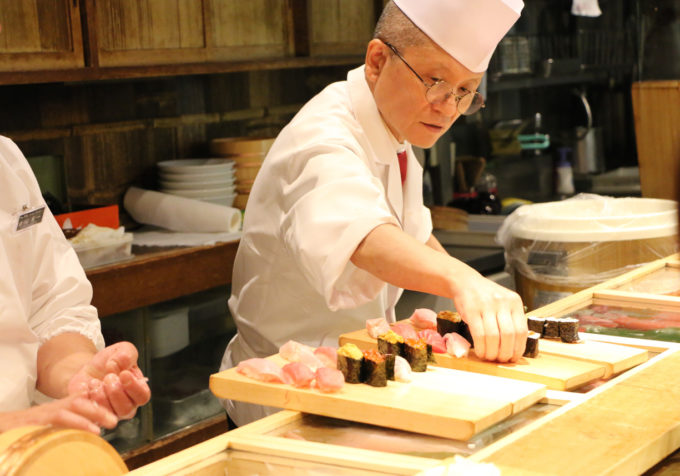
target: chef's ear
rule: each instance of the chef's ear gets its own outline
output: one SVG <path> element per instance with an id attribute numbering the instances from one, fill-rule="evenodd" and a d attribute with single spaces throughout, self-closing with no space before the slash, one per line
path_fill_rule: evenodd
<path id="1" fill-rule="evenodd" d="M 373 39 L 368 43 L 365 60 L 365 75 L 369 84 L 374 84 L 381 72 L 385 64 L 389 54 L 389 47 L 386 46 L 385 43 L 378 39 Z"/>

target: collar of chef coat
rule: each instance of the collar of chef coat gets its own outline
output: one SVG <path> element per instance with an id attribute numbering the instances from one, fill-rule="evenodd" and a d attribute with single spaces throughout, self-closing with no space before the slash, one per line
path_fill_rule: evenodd
<path id="1" fill-rule="evenodd" d="M 349 72 L 347 77 L 353 109 L 361 126 L 370 140 L 376 162 L 384 166 L 387 170 L 387 200 L 393 212 L 398 219 L 404 231 L 414 236 L 421 227 L 422 213 L 422 169 L 413 152 L 411 145 L 407 142 L 400 144 L 392 134 L 383 120 L 365 78 L 364 65 Z M 397 152 L 405 149 L 407 153 L 407 177 L 402 187 Z"/>

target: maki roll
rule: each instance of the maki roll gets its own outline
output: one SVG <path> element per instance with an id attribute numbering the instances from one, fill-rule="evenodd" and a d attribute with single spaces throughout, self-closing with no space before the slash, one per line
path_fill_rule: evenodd
<path id="1" fill-rule="evenodd" d="M 559 320 L 559 336 L 563 342 L 572 343 L 579 341 L 578 327 L 579 329 L 579 319 L 569 317 Z"/>
<path id="2" fill-rule="evenodd" d="M 545 324 L 544 328 L 543 337 L 548 338 L 559 338 L 559 319 L 552 317 L 546 317 L 545 320 Z"/>
<path id="3" fill-rule="evenodd" d="M 546 319 L 541 317 L 530 316 L 527 318 L 528 322 L 528 329 L 539 334 L 543 336 Z"/>
<path id="4" fill-rule="evenodd" d="M 450 311 L 440 311 L 437 315 L 437 330 L 440 335 L 443 336 L 449 333 L 456 333 L 460 335 L 473 345 L 473 339 L 467 323 L 463 321 L 459 313 Z"/>
<path id="5" fill-rule="evenodd" d="M 396 354 L 382 354 L 385 358 L 386 374 L 387 380 L 395 380 L 395 370 Z"/>
<path id="6" fill-rule="evenodd" d="M 436 319 L 437 323 L 437 330 L 439 334 L 443 336 L 448 333 L 454 332 L 458 333 L 459 325 L 463 320 L 457 312 L 447 311 L 440 311 L 437 315 Z"/>
<path id="7" fill-rule="evenodd" d="M 361 368 L 361 381 L 369 385 L 377 387 L 383 387 L 387 385 L 387 381 L 386 360 L 385 356 L 375 349 L 368 349 L 363 352 L 363 360 Z M 394 373 L 394 368 L 392 362 L 392 373 Z"/>
<path id="8" fill-rule="evenodd" d="M 405 339 L 404 346 L 404 353 L 403 357 L 407 360 L 411 367 L 412 371 L 417 372 L 423 372 L 427 370 L 428 356 L 427 343 L 421 339 Z"/>
<path id="9" fill-rule="evenodd" d="M 527 357 L 534 358 L 538 356 L 538 349 L 540 337 L 539 333 L 533 331 L 529 331 L 527 336 L 527 340 L 525 350 L 523 356 Z"/>
<path id="10" fill-rule="evenodd" d="M 400 335 L 391 330 L 377 337 L 377 344 L 379 352 L 386 354 L 402 355 L 403 351 L 404 338 Z"/>
<path id="11" fill-rule="evenodd" d="M 338 349 L 337 354 L 337 367 L 342 373 L 347 383 L 361 383 L 361 372 L 362 368 L 363 354 L 359 348 L 354 343 L 347 343 Z"/>

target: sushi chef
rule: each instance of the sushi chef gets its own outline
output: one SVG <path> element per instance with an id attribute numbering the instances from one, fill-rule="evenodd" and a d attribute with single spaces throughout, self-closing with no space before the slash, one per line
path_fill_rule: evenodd
<path id="1" fill-rule="evenodd" d="M 515 293 L 481 276 L 478 272 L 448 254 L 433 235 L 430 214 L 422 199 L 422 169 L 413 153 L 412 145 L 429 149 L 461 115 L 475 114 L 485 102 L 477 90 L 496 45 L 518 18 L 523 7 L 522 0 L 394 0 L 386 5 L 367 48 L 364 65 L 347 73 L 347 80 L 330 85 L 305 105 L 278 136 L 262 166 L 250 194 L 242 236 L 234 264 L 232 290 L 229 305 L 239 331 L 226 349 L 221 368 L 231 367 L 246 359 L 274 354 L 289 338 L 312 346 L 337 345 L 339 334 L 365 327 L 365 320 L 383 316 L 390 322 L 395 322 L 395 306 L 404 288 L 450 298 L 472 331 L 475 353 L 481 358 L 500 362 L 516 361 L 523 353 L 528 331 L 520 297 Z M 265 408 L 226 400 L 226 410 L 237 426 L 266 415 Z"/>
<path id="2" fill-rule="evenodd" d="M 138 408 L 150 399 L 150 389 L 137 365 L 137 350 L 130 342 L 120 342 L 105 348 L 96 309 L 91 304 L 92 288 L 75 254 L 43 200 L 37 181 L 24 157 L 16 145 L 8 138 L 0 137 L 0 277 L 0 411 L 0 432 L 23 425 L 51 425 L 74 428 L 99 433 L 101 428 L 114 428 L 120 419 L 132 418 Z"/>

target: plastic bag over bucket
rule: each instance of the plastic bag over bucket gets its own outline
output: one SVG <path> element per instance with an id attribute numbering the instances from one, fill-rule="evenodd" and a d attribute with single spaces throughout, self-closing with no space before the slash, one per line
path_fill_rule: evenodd
<path id="1" fill-rule="evenodd" d="M 678 252 L 678 235 L 677 202 L 670 200 L 639 198 L 615 198 L 589 194 L 581 194 L 567 200 L 522 206 L 509 215 L 497 233 L 496 241 L 504 247 L 506 268 L 514 277 L 517 291 L 528 308 L 532 310 L 622 274 L 641 265 Z"/>

